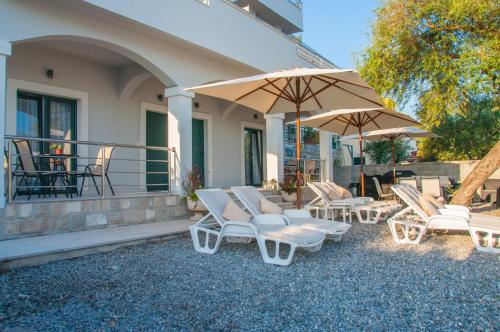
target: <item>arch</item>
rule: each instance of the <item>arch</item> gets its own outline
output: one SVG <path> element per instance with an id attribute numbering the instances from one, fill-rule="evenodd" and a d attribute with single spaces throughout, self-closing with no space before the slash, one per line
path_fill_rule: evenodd
<path id="1" fill-rule="evenodd" d="M 137 88 L 145 81 L 154 76 L 149 72 L 145 71 L 141 72 L 131 72 L 127 70 L 120 78 L 120 86 L 119 93 L 118 102 L 121 103 L 128 101 Z"/>
<path id="2" fill-rule="evenodd" d="M 157 78 L 160 82 L 166 86 L 170 86 L 177 85 L 175 81 L 166 73 L 162 70 L 151 60 L 123 46 L 99 39 L 75 35 L 48 35 L 37 37 L 14 41 L 10 42 L 14 45 L 33 42 L 46 41 L 70 41 L 90 44 L 92 45 L 101 47 L 115 52 L 124 56 L 138 64 L 145 69 L 152 75 Z"/>

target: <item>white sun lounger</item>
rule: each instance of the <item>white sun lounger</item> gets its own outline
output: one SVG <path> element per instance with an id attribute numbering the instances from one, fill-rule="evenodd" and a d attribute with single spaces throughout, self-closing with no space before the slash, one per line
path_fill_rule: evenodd
<path id="1" fill-rule="evenodd" d="M 309 212 L 305 209 L 286 209 L 280 216 L 285 220 L 286 224 L 299 226 L 308 229 L 320 231 L 326 234 L 327 238 L 330 238 L 336 241 L 340 241 L 343 234 L 352 226 L 345 223 L 316 218 L 312 218 Z M 260 208 L 261 199 L 267 198 L 256 188 L 251 186 L 237 186 L 231 187 L 231 191 L 236 195 L 241 202 L 252 215 L 256 216 L 264 214 Z"/>
<path id="2" fill-rule="evenodd" d="M 336 190 L 331 185 L 320 183 L 308 183 L 309 187 L 318 195 L 316 199 L 312 201 L 308 207 L 310 210 L 317 209 L 328 209 L 324 213 L 326 216 L 329 209 L 334 210 L 342 210 L 345 219 L 345 213 L 347 210 L 349 217 L 349 221 L 352 222 L 352 213 L 354 213 L 360 223 L 371 224 L 375 224 L 382 220 L 386 220 L 390 215 L 401 208 L 401 204 L 396 204 L 385 201 L 374 201 L 373 198 L 367 197 L 361 197 L 336 200 L 331 200 L 329 197 L 329 190 Z"/>
<path id="3" fill-rule="evenodd" d="M 422 194 L 417 188 L 410 184 L 400 184 L 401 188 L 409 194 L 413 196 L 414 199 L 418 201 L 418 197 Z M 465 206 L 459 205 L 444 204 L 442 208 L 449 209 L 453 209 L 462 211 L 470 215 L 472 215 L 470 209 Z"/>
<path id="4" fill-rule="evenodd" d="M 229 221 L 222 216 L 226 205 L 231 199 L 226 192 L 221 189 L 202 189 L 196 191 L 197 196 L 207 209 L 209 213 L 194 225 L 190 226 L 191 234 L 195 250 L 202 253 L 213 254 L 217 251 L 221 242 L 224 237 L 232 237 L 255 238 L 261 253 L 264 262 L 271 264 L 284 265 L 289 265 L 293 258 L 296 248 L 303 248 L 310 251 L 316 251 L 320 249 L 325 238 L 324 233 L 296 226 L 285 225 L 283 219 L 273 215 L 265 215 L 254 217 L 250 222 L 233 220 Z M 283 248 L 282 244 L 290 246 L 288 254 L 283 259 L 280 255 L 280 248 Z M 270 242 L 274 244 L 274 255 L 270 255 L 266 246 Z M 211 240 L 216 240 L 211 244 Z"/>
<path id="5" fill-rule="evenodd" d="M 389 225 L 393 239 L 396 243 L 403 244 L 418 244 L 428 229 L 443 230 L 454 230 L 469 231 L 474 244 L 478 251 L 500 253 L 500 249 L 498 241 L 500 234 L 500 218 L 491 216 L 487 216 L 476 214 L 471 214 L 459 208 L 446 208 L 438 209 L 439 214 L 429 216 L 422 208 L 417 197 L 413 194 L 411 189 L 403 185 L 395 185 L 390 188 L 400 199 L 407 204 L 407 207 L 396 214 L 387 221 Z"/>

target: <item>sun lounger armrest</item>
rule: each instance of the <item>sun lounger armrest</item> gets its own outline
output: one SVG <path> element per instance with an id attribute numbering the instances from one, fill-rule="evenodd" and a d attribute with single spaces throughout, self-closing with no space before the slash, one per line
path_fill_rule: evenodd
<path id="1" fill-rule="evenodd" d="M 460 217 L 465 219 L 469 219 L 470 217 L 469 213 L 466 212 L 461 210 L 455 209 L 439 209 L 440 214 L 442 215 L 449 216 L 453 216 Z"/>
<path id="2" fill-rule="evenodd" d="M 284 215 L 272 214 L 263 214 L 255 216 L 252 220 L 252 223 L 257 225 L 261 224 L 270 225 L 289 225 L 290 223 L 287 217 L 283 216 Z"/>
<path id="3" fill-rule="evenodd" d="M 247 229 L 256 234 L 257 234 L 257 229 L 254 224 L 250 222 L 242 221 L 226 221 L 223 226 L 225 228 L 229 231 L 233 231 L 237 230 L 241 231 L 245 229 Z"/>
<path id="4" fill-rule="evenodd" d="M 462 210 L 468 213 L 470 213 L 470 209 L 465 206 L 459 205 L 445 205 L 443 206 L 447 209 L 451 209 Z"/>
<path id="5" fill-rule="evenodd" d="M 434 220 L 443 220 L 454 221 L 465 222 L 467 223 L 468 221 L 462 217 L 454 215 L 434 215 L 429 218 L 429 224 Z"/>
<path id="6" fill-rule="evenodd" d="M 311 214 L 305 209 L 285 209 L 282 214 L 288 218 L 310 218 L 311 216 Z"/>

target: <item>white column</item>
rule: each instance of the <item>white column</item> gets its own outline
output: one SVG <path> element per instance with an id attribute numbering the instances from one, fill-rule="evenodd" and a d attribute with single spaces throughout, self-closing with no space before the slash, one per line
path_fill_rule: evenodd
<path id="1" fill-rule="evenodd" d="M 11 44 L 7 42 L 0 41 L 0 151 L 4 152 L 4 140 L 6 121 L 6 84 L 7 78 L 6 69 L 6 63 L 7 57 L 11 55 Z M 5 185 L 4 181 L 5 177 L 4 167 L 2 166 L 0 169 L 0 208 L 5 208 Z"/>
<path id="2" fill-rule="evenodd" d="M 283 131 L 284 114 L 274 114 L 270 115 L 265 115 L 266 123 L 266 144 L 267 180 L 275 179 L 279 182 L 283 181 L 284 171 L 284 145 L 283 141 L 284 129 Z"/>
<path id="3" fill-rule="evenodd" d="M 171 193 L 182 194 L 182 181 L 187 171 L 191 170 L 192 166 L 192 100 L 194 97 L 194 93 L 185 91 L 180 87 L 173 87 L 165 89 L 165 95 L 168 99 L 168 146 L 175 149 L 176 153 L 173 162 L 170 182 L 171 186 Z"/>
<path id="4" fill-rule="evenodd" d="M 321 171 L 322 172 L 321 176 L 323 181 L 333 181 L 333 161 L 334 163 L 333 157 L 332 134 L 329 132 L 320 130 L 320 156 L 322 168 Z"/>

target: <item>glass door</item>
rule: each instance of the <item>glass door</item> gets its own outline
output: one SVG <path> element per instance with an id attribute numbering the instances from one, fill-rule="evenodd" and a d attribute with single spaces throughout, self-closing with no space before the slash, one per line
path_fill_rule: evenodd
<path id="1" fill-rule="evenodd" d="M 256 186 L 261 186 L 263 178 L 263 171 L 262 162 L 263 158 L 262 135 L 262 131 L 257 129 L 245 128 L 244 131 L 244 145 L 245 167 L 245 185 Z"/>
<path id="2" fill-rule="evenodd" d="M 205 121 L 197 119 L 192 119 L 192 163 L 193 171 L 197 171 L 201 176 L 204 180 L 205 170 L 205 138 L 204 129 Z"/>
<path id="3" fill-rule="evenodd" d="M 19 91 L 17 95 L 16 130 L 16 135 L 28 137 L 64 140 L 76 140 L 77 136 L 76 131 L 77 126 L 76 101 L 68 99 L 34 93 Z M 69 156 L 66 158 L 62 158 L 63 162 L 59 165 L 69 171 L 76 171 L 76 161 L 73 157 L 77 154 L 77 148 L 75 144 L 52 142 L 57 145 L 61 145 L 63 154 Z M 51 153 L 50 142 L 40 142 L 30 141 L 31 147 L 34 155 L 47 154 Z M 49 162 L 51 158 L 47 157 L 37 160 L 41 167 L 50 167 Z M 70 185 L 76 186 L 76 176 L 69 176 Z"/>

